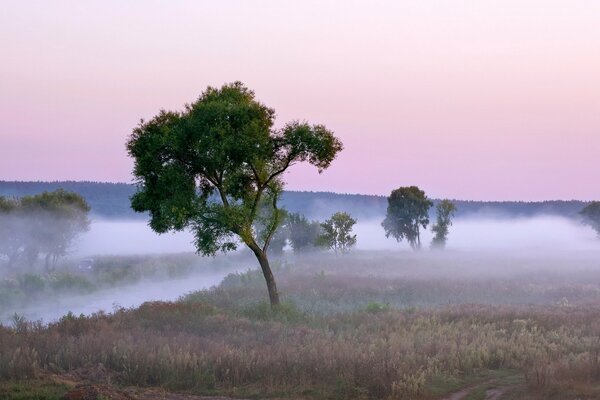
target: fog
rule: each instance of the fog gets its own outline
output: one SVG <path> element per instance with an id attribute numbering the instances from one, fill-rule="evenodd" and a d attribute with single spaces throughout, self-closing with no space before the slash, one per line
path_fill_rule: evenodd
<path id="1" fill-rule="evenodd" d="M 538 216 L 540 217 L 507 219 L 495 218 L 464 218 L 455 220 L 450 229 L 447 245 L 447 250 L 469 251 L 524 250 L 545 252 L 546 251 L 600 250 L 600 241 L 592 229 L 567 218 L 551 216 Z M 404 242 L 398 243 L 394 238 L 386 238 L 380 220 L 358 221 L 355 230 L 357 237 L 357 248 L 365 250 L 378 250 L 409 249 L 408 244 Z M 424 248 L 428 247 L 433 235 L 430 231 L 426 230 L 420 235 Z"/>
<path id="2" fill-rule="evenodd" d="M 348 268 L 344 271 L 359 270 L 361 274 L 426 279 L 448 279 L 452 277 L 468 280 L 484 276 L 490 278 L 528 273 L 537 277 L 551 272 L 567 275 L 569 271 L 597 271 L 600 258 L 600 242 L 592 229 L 565 218 L 551 216 L 514 219 L 488 218 L 464 218 L 455 220 L 450 232 L 446 252 L 428 250 L 432 232 L 422 231 L 423 252 L 413 253 L 407 245 L 386 237 L 378 219 L 359 221 L 355 227 L 358 240 L 356 250 L 346 258 Z M 188 254 L 194 251 L 191 234 L 187 232 L 157 235 L 142 221 L 119 221 L 93 220 L 90 229 L 77 240 L 65 261 L 72 272 L 80 259 L 92 257 L 110 259 L 112 272 L 129 263 L 133 254 L 150 259 L 149 266 L 158 270 L 167 268 L 170 264 L 169 259 L 163 259 L 161 255 L 187 253 L 186 263 L 197 263 L 182 276 L 157 275 L 149 279 L 144 278 L 134 283 L 122 281 L 115 286 L 103 286 L 89 294 L 57 294 L 55 298 L 44 298 L 11 308 L 0 307 L 0 323 L 7 323 L 15 312 L 31 320 L 53 321 L 70 311 L 76 314 L 90 314 L 101 310 L 110 311 L 117 307 L 135 307 L 146 301 L 157 300 L 175 300 L 184 294 L 218 285 L 228 273 L 257 268 L 257 262 L 243 249 L 231 255 L 218 254 L 215 258 L 205 258 Z M 290 264 L 312 264 L 316 271 L 328 263 L 334 255 L 323 253 L 316 253 L 304 258 L 293 255 L 288 248 L 287 255 Z M 272 257 L 273 264 L 282 262 Z"/>
<path id="3" fill-rule="evenodd" d="M 159 300 L 166 301 L 176 300 L 184 294 L 218 285 L 226 274 L 236 270 L 230 269 L 222 272 L 213 272 L 191 275 L 183 279 L 172 279 L 164 281 L 145 281 L 137 284 L 120 286 L 110 289 L 103 290 L 86 295 L 77 295 L 59 296 L 29 305 L 17 310 L 11 310 L 0 314 L 0 323 L 8 324 L 15 312 L 29 320 L 47 322 L 55 321 L 70 311 L 76 315 L 82 314 L 87 315 L 100 311 L 109 312 L 121 307 L 125 308 L 136 307 L 147 301 Z"/>
<path id="4" fill-rule="evenodd" d="M 537 250 L 542 251 L 555 250 L 600 250 L 600 242 L 592 229 L 567 218 L 552 216 L 540 216 L 531 218 L 480 218 L 476 217 L 457 219 L 451 227 L 447 245 L 448 250 L 469 251 L 504 250 Z M 167 233 L 159 235 L 154 232 L 142 221 L 114 221 L 99 220 L 93 221 L 90 231 L 83 235 L 72 254 L 78 258 L 93 255 L 116 255 L 139 254 L 174 253 L 194 251 L 192 234 L 188 232 Z M 386 238 L 381 223 L 382 219 L 359 220 L 354 229 L 357 236 L 357 250 L 408 250 L 409 246 L 404 242 L 398 243 L 394 238 Z M 433 234 L 428 230 L 423 230 L 421 237 L 424 249 L 428 246 Z"/>
<path id="5" fill-rule="evenodd" d="M 165 233 L 160 235 L 151 230 L 147 223 L 142 221 L 127 221 L 93 220 L 90 231 L 82 235 L 72 254 L 79 257 L 95 255 L 117 255 L 140 254 L 174 253 L 194 251 L 192 234 L 188 232 Z"/>

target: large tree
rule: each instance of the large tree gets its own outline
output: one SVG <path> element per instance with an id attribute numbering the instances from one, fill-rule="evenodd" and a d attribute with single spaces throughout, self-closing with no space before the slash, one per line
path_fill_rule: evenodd
<path id="1" fill-rule="evenodd" d="M 580 214 L 583 219 L 583 222 L 593 228 L 597 233 L 600 238 L 600 201 L 592 201 L 585 207 L 580 211 Z"/>
<path id="2" fill-rule="evenodd" d="M 432 231 L 435 233 L 431 243 L 432 248 L 442 249 L 445 248 L 449 231 L 449 228 L 452 224 L 452 219 L 456 211 L 456 207 L 454 203 L 448 199 L 444 199 L 437 204 L 436 209 L 436 223 L 432 227 Z"/>
<path id="3" fill-rule="evenodd" d="M 283 175 L 293 164 L 307 162 L 317 167 L 320 172 L 328 167 L 342 148 L 342 143 L 324 126 L 295 121 L 287 124 L 281 129 L 274 129 L 275 111 L 255 99 L 255 93 L 238 81 L 218 88 L 208 87 L 197 100 L 180 111 L 162 111 L 149 121 L 143 121 L 134 130 L 127 143 L 128 152 L 135 162 L 133 173 L 137 179 L 138 191 L 132 198 L 132 208 L 139 212 L 150 212 L 150 227 L 159 233 L 190 228 L 195 235 L 195 243 L 198 253 L 212 255 L 219 251 L 234 250 L 241 241 L 256 255 L 266 281 L 271 305 L 279 305 L 279 295 L 267 255 L 270 243 L 284 215 L 277 204 L 284 185 Z M 264 228 L 257 232 L 256 223 L 257 219 Z"/>
<path id="4" fill-rule="evenodd" d="M 415 186 L 401 187 L 392 191 L 388 199 L 388 204 L 386 216 L 382 224 L 386 233 L 386 237 L 392 236 L 398 241 L 406 239 L 412 248 L 415 250 L 421 249 L 420 228 L 425 229 L 429 223 L 429 210 L 433 204 L 431 200 L 427 198 L 424 191 Z"/>

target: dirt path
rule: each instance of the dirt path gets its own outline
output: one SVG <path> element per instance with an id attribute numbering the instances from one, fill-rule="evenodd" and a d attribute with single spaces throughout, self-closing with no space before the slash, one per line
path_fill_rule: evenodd
<path id="1" fill-rule="evenodd" d="M 524 387 L 524 385 L 518 384 L 514 385 L 506 385 L 489 389 L 486 391 L 486 395 L 485 400 L 501 400 L 504 396 L 506 394 L 513 391 Z"/>
<path id="2" fill-rule="evenodd" d="M 507 384 L 494 387 L 490 388 L 485 391 L 485 400 L 500 400 L 508 393 L 512 391 L 522 387 L 524 385 L 518 384 Z M 460 400 L 464 399 L 473 392 L 478 389 L 492 385 L 496 384 L 498 382 L 495 380 L 489 380 L 473 385 L 469 386 L 451 394 L 443 398 L 442 400 Z"/>

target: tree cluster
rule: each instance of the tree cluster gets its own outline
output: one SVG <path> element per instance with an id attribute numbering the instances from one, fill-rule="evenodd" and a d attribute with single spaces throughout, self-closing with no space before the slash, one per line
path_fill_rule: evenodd
<path id="1" fill-rule="evenodd" d="M 429 223 L 429 211 L 434 203 L 426 196 L 425 192 L 416 186 L 402 187 L 392 191 L 388 199 L 387 213 L 382 225 L 386 233 L 386 237 L 393 237 L 399 242 L 405 239 L 413 249 L 417 250 L 421 249 L 421 228 L 426 229 Z M 452 218 L 456 210 L 454 203 L 449 200 L 442 200 L 436 207 L 437 215 L 436 222 L 432 228 L 434 235 L 431 245 L 432 248 L 441 248 L 445 247 L 450 226 L 452 225 Z"/>
<path id="2" fill-rule="evenodd" d="M 356 234 L 352 234 L 353 227 L 356 223 L 355 219 L 345 212 L 337 212 L 332 217 L 321 224 L 322 232 L 317 239 L 317 244 L 321 245 L 330 249 L 333 249 L 336 254 L 340 253 L 343 254 L 347 253 L 356 243 Z"/>
<path id="3" fill-rule="evenodd" d="M 85 200 L 78 194 L 61 190 L 16 198 L 0 197 L 0 256 L 5 259 L 8 267 L 12 268 L 19 264 L 32 267 L 42 255 L 45 261 L 45 267 L 48 271 L 55 266 L 59 258 L 66 255 L 76 237 L 89 229 L 90 222 L 88 218 L 89 207 Z"/>
<path id="4" fill-rule="evenodd" d="M 304 254 L 328 249 L 332 250 L 337 254 L 343 254 L 348 252 L 356 243 L 356 235 L 352 235 L 352 231 L 356 221 L 348 213 L 342 212 L 338 212 L 334 214 L 327 220 L 323 222 L 308 219 L 302 214 L 285 212 L 286 214 L 274 235 L 270 247 L 271 254 L 279 255 L 283 253 L 285 246 L 289 245 L 294 253 L 299 254 Z M 259 233 L 263 228 L 261 224 L 257 224 L 256 229 Z"/>

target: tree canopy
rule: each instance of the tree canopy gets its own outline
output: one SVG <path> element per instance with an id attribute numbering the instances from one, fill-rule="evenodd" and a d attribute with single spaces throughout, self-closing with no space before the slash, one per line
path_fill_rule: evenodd
<path id="1" fill-rule="evenodd" d="M 195 236 L 195 244 L 198 252 L 207 255 L 235 249 L 240 241 L 251 249 L 257 257 L 266 279 L 272 305 L 279 304 L 278 294 L 266 254 L 270 243 L 284 215 L 277 204 L 284 185 L 283 174 L 289 167 L 300 162 L 307 162 L 315 166 L 320 172 L 328 167 L 344 146 L 326 126 L 297 121 L 289 122 L 280 129 L 274 128 L 275 111 L 255 99 L 255 93 L 238 81 L 218 88 L 208 87 L 196 101 L 185 106 L 182 111 L 162 111 L 149 121 L 142 121 L 134 130 L 127 144 L 128 153 L 134 160 L 134 174 L 137 179 L 137 191 L 131 199 L 134 211 L 150 213 L 150 227 L 158 232 L 191 228 Z M 264 227 L 258 235 L 254 223 L 260 219 Z"/>
<path id="2" fill-rule="evenodd" d="M 312 251 L 317 249 L 317 241 L 322 228 L 318 221 L 310 221 L 305 216 L 298 213 L 291 213 L 286 220 L 286 224 L 290 245 L 295 253 L 300 253 Z"/>
<path id="3" fill-rule="evenodd" d="M 429 223 L 429 210 L 433 204 L 431 200 L 427 198 L 424 191 L 415 186 L 401 187 L 392 191 L 387 200 L 388 204 L 386 215 L 382 225 L 386 233 L 386 237 L 392 236 L 398 241 L 406 239 L 412 248 L 416 250 L 421 248 L 420 231 L 421 226 L 424 230 Z"/>
<path id="4" fill-rule="evenodd" d="M 590 203 L 580 211 L 580 214 L 583 219 L 583 222 L 591 227 L 595 230 L 600 238 L 600 201 L 593 201 Z"/>
<path id="5" fill-rule="evenodd" d="M 351 215 L 345 212 L 336 212 L 332 217 L 321 224 L 322 232 L 318 238 L 317 243 L 323 246 L 334 250 L 336 254 L 339 253 L 343 254 L 348 252 L 357 243 L 356 234 L 351 234 L 356 221 Z"/>

